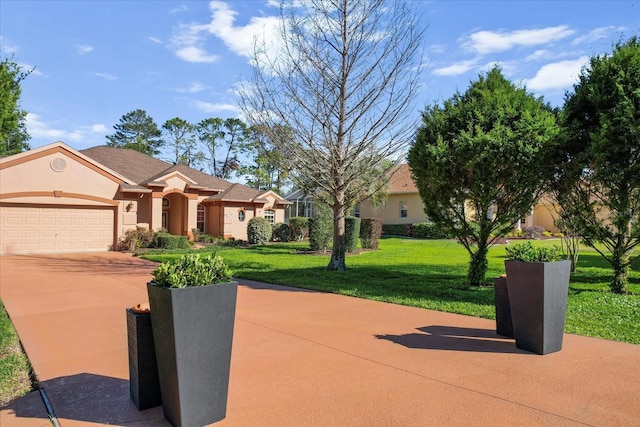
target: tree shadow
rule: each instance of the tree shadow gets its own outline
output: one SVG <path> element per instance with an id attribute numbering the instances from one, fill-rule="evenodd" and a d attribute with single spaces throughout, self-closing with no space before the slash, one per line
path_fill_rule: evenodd
<path id="1" fill-rule="evenodd" d="M 529 353 L 516 348 L 514 340 L 497 335 L 494 330 L 437 325 L 416 328 L 421 333 L 413 333 L 398 335 L 385 334 L 374 336 L 379 339 L 383 339 L 414 349 L 437 350 L 460 351 L 491 353 L 527 354 Z"/>
<path id="2" fill-rule="evenodd" d="M 139 411 L 131 399 L 128 380 L 87 373 L 83 373 L 40 382 L 40 386 L 44 389 L 57 418 L 91 423 L 133 426 L 171 426 L 164 418 L 162 406 Z M 33 403 L 18 399 L 7 407 L 19 418 L 39 418 L 48 419 L 47 413 Z"/>

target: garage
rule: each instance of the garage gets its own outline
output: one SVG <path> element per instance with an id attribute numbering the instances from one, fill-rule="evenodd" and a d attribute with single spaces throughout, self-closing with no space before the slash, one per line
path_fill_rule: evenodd
<path id="1" fill-rule="evenodd" d="M 36 254 L 97 251 L 109 251 L 114 243 L 114 208 L 110 207 L 59 206 L 29 205 L 1 205 L 0 210 L 0 255 L 17 254 Z"/>

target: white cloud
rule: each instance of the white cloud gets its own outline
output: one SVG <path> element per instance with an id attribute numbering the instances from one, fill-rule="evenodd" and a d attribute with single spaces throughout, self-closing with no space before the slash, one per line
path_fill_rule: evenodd
<path id="1" fill-rule="evenodd" d="M 94 49 L 94 47 L 89 45 L 81 45 L 77 44 L 76 46 L 76 50 L 78 54 L 83 55 L 92 52 Z"/>
<path id="2" fill-rule="evenodd" d="M 188 62 L 199 63 L 211 63 L 216 62 L 220 59 L 217 55 L 209 54 L 203 49 L 199 47 L 195 46 L 186 46 L 179 49 L 175 52 L 178 57 Z"/>
<path id="3" fill-rule="evenodd" d="M 192 104 L 193 107 L 206 113 L 216 113 L 224 111 L 229 111 L 235 113 L 241 112 L 237 105 L 221 103 L 211 103 L 203 101 L 193 101 Z"/>
<path id="4" fill-rule="evenodd" d="M 190 24 L 180 24 L 174 34 L 170 39 L 169 48 L 173 50 L 178 57 L 188 62 L 201 63 L 211 63 L 215 62 L 220 58 L 216 55 L 207 53 L 203 47 L 206 36 L 207 26 L 201 24 L 194 23 Z"/>
<path id="5" fill-rule="evenodd" d="M 609 38 L 611 33 L 616 32 L 621 32 L 626 29 L 623 27 L 608 26 L 606 27 L 601 27 L 591 30 L 588 34 L 575 38 L 572 42 L 573 45 L 577 45 L 594 41 L 600 41 L 604 39 Z"/>
<path id="6" fill-rule="evenodd" d="M 548 58 L 553 54 L 549 51 L 544 49 L 539 49 L 541 50 L 537 50 L 532 54 L 528 55 L 525 59 L 525 61 L 531 62 L 533 61 L 537 61 L 543 59 Z"/>
<path id="7" fill-rule="evenodd" d="M 109 131 L 109 129 L 103 124 L 95 124 L 90 126 L 91 131 L 95 133 L 100 133 L 98 134 L 106 135 Z"/>
<path id="8" fill-rule="evenodd" d="M 68 143 L 77 143 L 77 145 L 89 146 L 95 144 L 108 133 L 108 128 L 103 124 L 95 124 L 87 126 L 81 126 L 74 130 L 70 130 L 60 129 L 56 126 L 48 122 L 43 121 L 39 115 L 32 113 L 28 113 L 25 120 L 28 132 L 33 139 L 41 139 L 49 143 L 57 141 L 62 141 Z"/>
<path id="9" fill-rule="evenodd" d="M 171 14 L 185 12 L 189 11 L 189 9 L 187 5 L 184 4 L 180 6 L 170 10 L 169 13 L 173 13 Z"/>
<path id="10" fill-rule="evenodd" d="M 151 36 L 149 36 L 148 39 L 149 40 L 155 43 L 160 44 L 162 43 L 162 40 L 158 38 Z"/>
<path id="11" fill-rule="evenodd" d="M 118 78 L 108 73 L 96 72 L 92 72 L 88 74 L 90 74 L 110 81 L 117 80 Z"/>
<path id="12" fill-rule="evenodd" d="M 468 60 L 464 61 L 460 61 L 445 67 L 438 68 L 433 71 L 433 74 L 439 76 L 455 76 L 463 74 L 474 68 L 477 64 L 477 60 Z"/>
<path id="13" fill-rule="evenodd" d="M 200 82 L 195 81 L 197 82 L 192 82 L 189 87 L 176 89 L 178 91 L 176 92 L 185 93 L 198 93 L 210 88 L 210 86 L 207 86 Z"/>
<path id="14" fill-rule="evenodd" d="M 28 113 L 25 120 L 28 132 L 34 138 L 40 138 L 48 140 L 51 142 L 60 141 L 71 141 L 75 142 L 80 141 L 84 138 L 84 132 L 79 130 L 71 131 L 53 128 L 50 124 L 43 121 L 39 115 L 32 113 Z"/>
<path id="15" fill-rule="evenodd" d="M 589 56 L 583 56 L 577 59 L 563 61 L 547 64 L 541 67 L 533 78 L 524 81 L 528 89 L 537 91 L 559 89 L 568 89 L 577 81 L 583 66 L 587 65 L 589 61 Z"/>
<path id="16" fill-rule="evenodd" d="M 529 30 L 518 30 L 510 32 L 480 31 L 473 33 L 463 41 L 463 46 L 472 51 L 482 54 L 486 54 L 496 52 L 502 52 L 518 46 L 531 46 L 542 45 L 562 39 L 572 35 L 575 31 L 570 29 L 567 25 Z"/>
<path id="17" fill-rule="evenodd" d="M 246 26 L 235 26 L 235 18 L 238 13 L 226 3 L 221 1 L 210 1 L 209 6 L 211 13 L 211 21 L 205 24 L 199 23 L 180 24 L 174 32 L 170 42 L 169 47 L 182 59 L 189 62 L 214 62 L 218 60 L 218 56 L 207 52 L 205 45 L 207 35 L 212 35 L 220 39 L 230 51 L 238 55 L 248 57 L 252 55 L 254 44 L 257 38 L 264 39 L 269 47 L 275 39 L 276 31 L 279 21 L 278 16 L 266 16 L 252 17 Z"/>
<path id="18" fill-rule="evenodd" d="M 8 39 L 0 35 L 0 46 L 2 46 L 2 50 L 7 54 L 12 55 L 10 54 L 14 54 L 20 49 L 15 45 L 11 44 Z"/>

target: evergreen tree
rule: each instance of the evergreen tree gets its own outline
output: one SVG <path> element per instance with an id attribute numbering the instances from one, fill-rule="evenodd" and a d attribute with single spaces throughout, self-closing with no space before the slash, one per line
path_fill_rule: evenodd
<path id="1" fill-rule="evenodd" d="M 31 149 L 27 142 L 30 138 L 25 125 L 26 111 L 20 109 L 20 105 L 21 89 L 20 84 L 33 70 L 25 71 L 19 65 L 14 62 L 12 58 L 6 57 L 0 64 L 0 155 L 10 155 L 19 153 Z"/>
<path id="2" fill-rule="evenodd" d="M 106 145 L 114 147 L 129 148 L 153 156 L 160 154 L 160 149 L 164 144 L 162 137 L 162 133 L 152 118 L 147 115 L 146 111 L 140 109 L 136 109 L 122 116 L 119 123 L 113 126 L 115 133 L 106 136 L 108 141 Z"/>

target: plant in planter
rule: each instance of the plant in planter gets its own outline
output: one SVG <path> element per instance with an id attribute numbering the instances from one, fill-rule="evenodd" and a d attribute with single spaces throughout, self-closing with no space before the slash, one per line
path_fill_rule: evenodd
<path id="1" fill-rule="evenodd" d="M 237 282 L 231 280 L 232 273 L 219 255 L 202 256 L 198 254 L 187 254 L 175 261 L 161 264 L 152 272 L 154 278 L 147 286 L 151 311 L 151 320 L 158 367 L 158 374 L 165 418 L 173 425 L 182 427 L 207 425 L 225 418 L 237 291 Z"/>
<path id="2" fill-rule="evenodd" d="M 557 247 L 535 247 L 529 242 L 507 247 L 505 266 L 507 274 L 507 286 L 516 346 L 522 349 L 540 354 L 545 354 L 561 350 L 563 337 L 571 264 L 570 260 L 559 260 L 559 252 Z"/>

